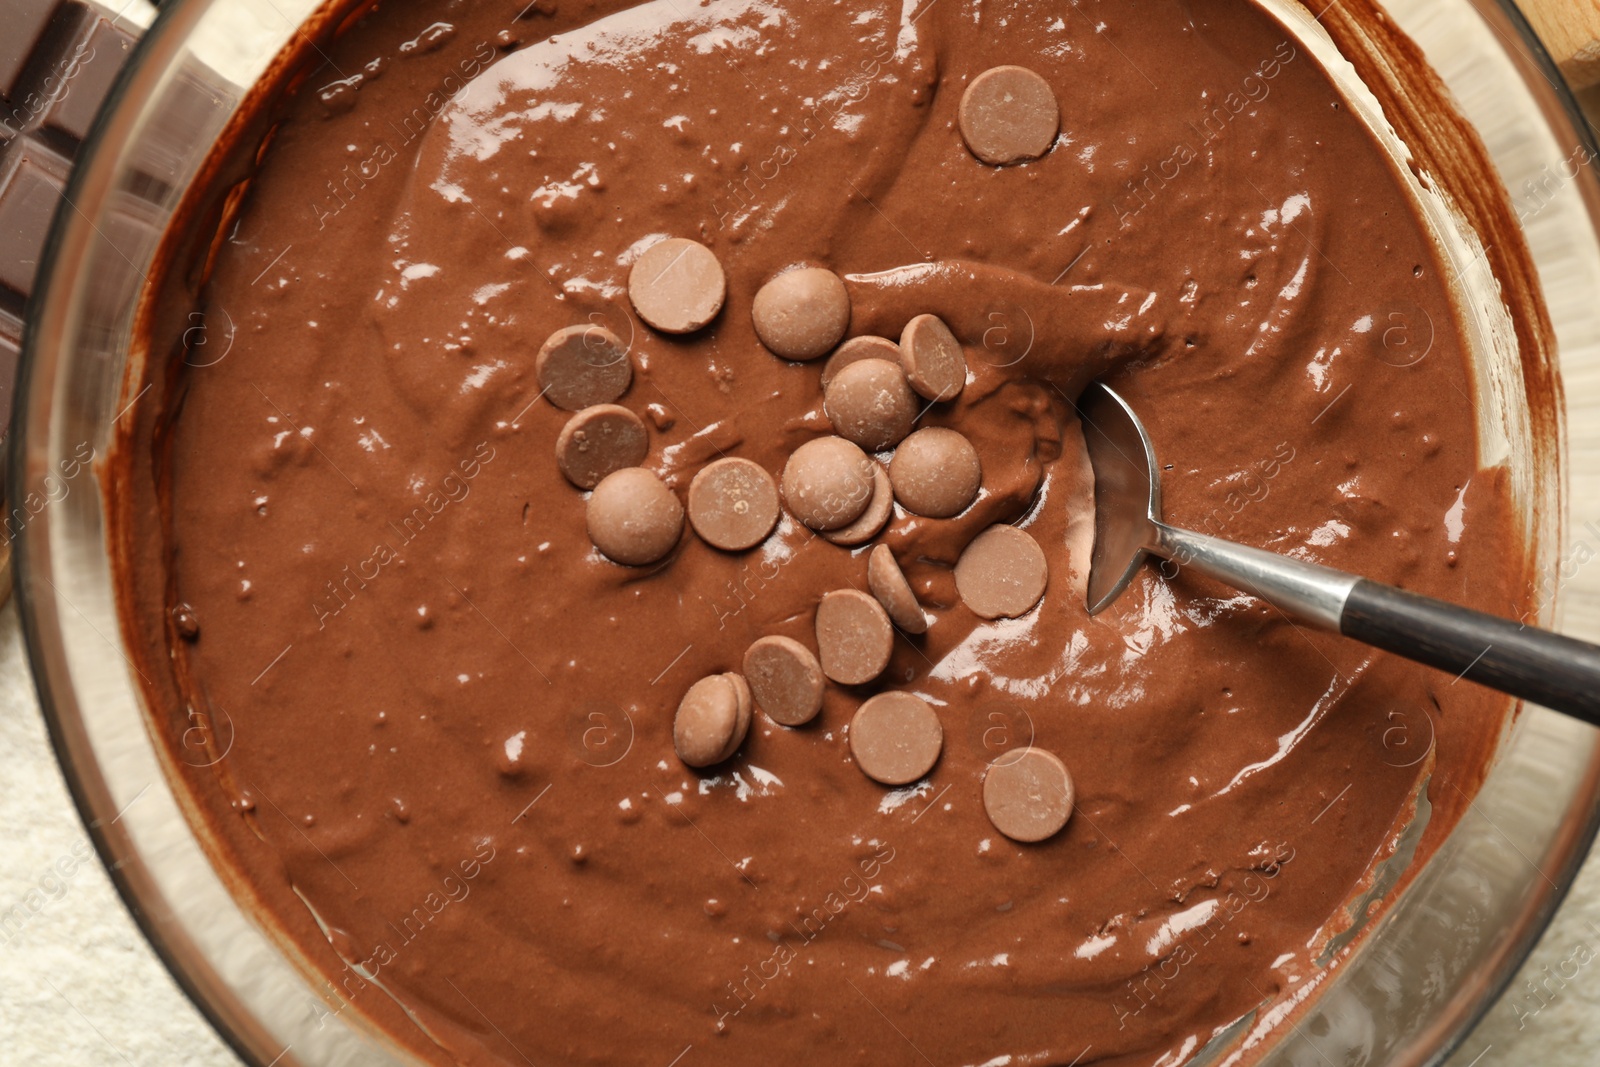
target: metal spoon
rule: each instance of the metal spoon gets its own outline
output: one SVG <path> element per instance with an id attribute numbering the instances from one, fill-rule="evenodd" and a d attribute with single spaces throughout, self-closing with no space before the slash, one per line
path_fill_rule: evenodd
<path id="1" fill-rule="evenodd" d="M 1171 526 L 1161 520 L 1159 468 L 1149 436 L 1128 403 L 1104 384 L 1089 385 L 1077 403 L 1094 477 L 1095 535 L 1088 585 L 1088 612 L 1095 615 L 1116 600 L 1149 554 L 1169 560 L 1251 594 L 1320 629 L 1335 632 L 1600 726 L 1600 646 L 1440 601 L 1318 565 Z"/>

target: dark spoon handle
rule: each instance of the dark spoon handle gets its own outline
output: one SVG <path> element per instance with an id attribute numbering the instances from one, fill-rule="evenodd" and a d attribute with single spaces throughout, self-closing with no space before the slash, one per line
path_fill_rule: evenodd
<path id="1" fill-rule="evenodd" d="M 1340 632 L 1352 638 L 1600 726 L 1600 646 L 1450 604 L 1361 578 L 1349 592 L 1340 620 Z"/>
<path id="2" fill-rule="evenodd" d="M 1301 620 L 1532 702 L 1600 727 L 1600 646 L 1415 594 L 1302 560 L 1152 521 L 1145 550 L 1207 575 L 1272 604 Z"/>

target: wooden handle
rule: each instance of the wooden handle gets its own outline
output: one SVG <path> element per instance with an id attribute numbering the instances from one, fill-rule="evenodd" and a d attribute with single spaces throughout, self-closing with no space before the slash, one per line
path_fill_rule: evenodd
<path id="1" fill-rule="evenodd" d="M 1517 0 L 1519 6 L 1574 89 L 1581 90 L 1600 83 L 1600 0 Z"/>

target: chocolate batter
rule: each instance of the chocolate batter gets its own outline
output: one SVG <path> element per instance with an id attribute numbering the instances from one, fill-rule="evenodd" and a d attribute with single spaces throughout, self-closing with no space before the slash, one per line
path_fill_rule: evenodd
<path id="1" fill-rule="evenodd" d="M 327 1012 L 355 1010 L 439 1064 L 1180 1063 L 1248 1012 L 1308 994 L 1326 972 L 1323 949 L 1404 828 L 1426 816 L 1419 858 L 1437 846 L 1474 792 L 1508 710 L 1506 699 L 1293 623 L 1249 597 L 1151 568 L 1101 617 L 1082 604 L 1091 485 L 1069 398 L 1103 375 L 1138 408 L 1163 458 L 1169 519 L 1491 611 L 1519 613 L 1525 568 L 1502 471 L 1479 470 L 1466 351 L 1444 265 L 1402 177 L 1301 46 L 1251 3 L 750 0 L 554 3 L 393 0 L 321 45 L 327 61 L 273 107 L 273 135 L 198 281 L 211 344 L 232 346 L 159 375 L 166 398 L 128 463 L 129 622 L 163 730 L 170 732 L 219 857 L 326 978 Z M 754 550 L 725 553 L 689 535 L 661 565 L 624 568 L 596 553 L 554 448 L 569 415 L 539 397 L 533 355 L 555 329 L 601 323 L 629 344 L 634 378 L 619 401 L 650 429 L 649 467 L 679 494 L 709 461 L 738 455 L 776 475 L 798 445 L 832 431 L 822 409 L 821 364 L 779 360 L 756 339 L 750 303 L 767 279 L 799 263 L 846 277 L 853 335 L 895 336 L 917 314 L 938 314 L 963 343 L 974 378 L 917 424 L 956 428 L 979 448 L 983 491 L 951 520 L 896 513 L 883 536 L 931 619 L 926 635 L 901 635 L 878 687 L 827 686 L 817 719 L 790 729 L 759 716 L 733 761 L 696 773 L 675 757 L 671 718 L 690 683 L 740 666 L 752 641 L 777 634 L 811 646 L 819 596 L 865 585 L 869 544 L 840 548 L 786 516 Z M 996 167 L 973 157 L 957 125 L 962 89 L 985 70 L 1014 63 L 1044 76 L 1060 104 L 1059 138 L 1041 159 Z M 631 261 L 660 235 L 705 243 L 726 271 L 726 305 L 705 330 L 668 336 L 633 318 L 625 289 Z M 855 768 L 844 728 L 865 697 L 891 686 L 927 700 L 943 722 L 944 752 L 927 780 L 889 790 Z M 984 621 L 960 602 L 952 570 L 965 545 L 993 523 L 1021 523 L 1050 556 L 1044 599 L 1021 619 Z M 1004 838 L 984 814 L 981 779 L 992 758 L 1030 743 L 1062 757 L 1077 789 L 1066 829 L 1036 845 Z"/>

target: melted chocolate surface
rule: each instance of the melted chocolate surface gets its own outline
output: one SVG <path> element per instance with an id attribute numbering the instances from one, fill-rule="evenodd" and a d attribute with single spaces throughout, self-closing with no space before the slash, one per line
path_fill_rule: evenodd
<path id="1" fill-rule="evenodd" d="M 326 977 L 333 1006 L 366 1014 L 437 1063 L 946 1063 L 1179 1063 L 1263 1001 L 1315 985 L 1324 943 L 1429 790 L 1424 857 L 1464 809 L 1504 723 L 1505 699 L 1298 625 L 1249 597 L 1152 567 L 1102 616 L 1083 608 L 1092 487 L 1070 399 L 1104 376 L 1140 411 L 1164 460 L 1170 520 L 1496 612 L 1512 606 L 1523 564 L 1503 474 L 1478 468 L 1471 377 L 1444 264 L 1398 171 L 1301 46 L 1244 0 L 1046 4 L 995 2 L 427 3 L 382 3 L 325 48 L 328 62 L 289 98 L 200 297 L 208 320 L 235 324 L 227 355 L 181 369 L 129 485 L 142 504 L 127 556 L 147 568 L 131 614 L 161 712 L 228 724 L 225 756 L 183 759 L 223 858 Z M 559 474 L 553 448 L 568 415 L 539 397 L 532 356 L 553 330 L 590 321 L 625 339 L 635 374 L 620 402 L 651 427 L 650 467 L 678 492 L 712 459 L 741 455 L 776 475 L 797 445 L 828 432 L 817 363 L 788 363 L 762 349 L 749 314 L 758 287 L 790 265 L 825 266 L 847 278 L 854 335 L 895 336 L 918 313 L 939 314 L 964 344 L 971 375 L 958 401 L 930 406 L 917 425 L 956 427 L 980 450 L 979 501 L 953 520 L 896 513 L 883 535 L 933 621 L 926 635 L 901 637 L 877 686 L 829 686 L 817 719 L 793 730 L 759 717 L 734 760 L 699 774 L 675 759 L 671 715 L 691 682 L 739 667 L 750 642 L 777 633 L 814 647 L 813 611 L 825 591 L 865 587 L 869 549 L 834 546 L 788 517 L 755 550 L 723 553 L 689 535 L 660 566 L 620 568 L 595 552 L 585 532 L 583 496 Z M 1062 133 L 1043 159 L 997 169 L 972 157 L 956 125 L 962 88 L 1002 63 L 1036 70 L 1057 93 Z M 636 320 L 625 291 L 632 259 L 662 235 L 703 241 L 727 272 L 727 305 L 706 330 L 668 337 Z M 863 698 L 886 687 L 915 692 L 940 712 L 945 750 L 926 781 L 892 791 L 853 766 L 844 727 Z M 964 546 L 993 523 L 1022 523 L 1050 557 L 1045 599 L 1023 619 L 984 621 L 961 605 L 951 571 Z M 1039 845 L 1010 842 L 985 817 L 980 784 L 989 760 L 1031 742 L 1062 757 L 1077 787 L 1067 828 Z M 199 632 L 172 628 L 177 603 Z"/>

